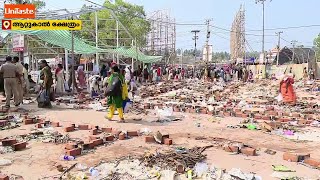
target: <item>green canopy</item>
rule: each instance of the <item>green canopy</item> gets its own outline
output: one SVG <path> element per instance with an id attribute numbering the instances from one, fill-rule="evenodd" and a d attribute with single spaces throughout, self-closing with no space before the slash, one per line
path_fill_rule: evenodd
<path id="1" fill-rule="evenodd" d="M 128 49 L 126 49 L 122 47 L 114 49 L 110 52 L 117 54 L 132 58 L 136 59 L 144 63 L 154 63 L 160 61 L 162 58 L 162 56 L 148 56 L 143 54 L 138 48 L 134 47 L 132 47 Z"/>
<path id="2" fill-rule="evenodd" d="M 132 47 L 128 49 L 126 49 L 122 47 L 115 49 L 103 49 L 97 48 L 88 44 L 80 38 L 74 37 L 74 49 L 75 53 L 82 54 L 93 54 L 97 53 L 102 52 L 112 53 L 128 57 L 141 61 L 145 63 L 153 63 L 161 60 L 163 58 L 160 56 L 149 56 L 145 55 L 135 47 Z M 18 30 L 14 31 L 6 30 L 0 30 L 0 32 L 12 33 L 28 35 L 34 35 L 36 36 L 43 41 L 64 48 L 68 50 L 72 50 L 72 36 L 70 31 L 66 30 L 28 30 L 22 31 Z M 0 26 L 3 26 L 2 25 L 0 21 Z"/>

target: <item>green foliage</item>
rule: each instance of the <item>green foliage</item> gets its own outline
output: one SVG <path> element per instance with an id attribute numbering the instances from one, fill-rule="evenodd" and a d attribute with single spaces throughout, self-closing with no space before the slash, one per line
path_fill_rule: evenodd
<path id="1" fill-rule="evenodd" d="M 315 38 L 314 43 L 314 45 L 316 48 L 317 59 L 319 62 L 320 58 L 320 34 Z"/>
<path id="2" fill-rule="evenodd" d="M 143 6 L 140 6 L 128 3 L 121 0 L 116 0 L 115 4 L 111 4 L 108 0 L 103 5 L 108 8 L 113 9 L 115 14 L 123 25 L 126 27 L 133 37 L 137 39 L 138 46 L 142 47 L 146 45 L 146 35 L 150 30 L 150 23 L 146 19 L 146 15 Z M 106 9 L 98 12 L 98 27 L 99 31 L 98 38 L 106 45 L 116 47 L 116 21 L 112 16 L 109 10 Z M 83 26 L 83 31 L 80 32 L 80 36 L 84 39 L 87 39 L 91 41 L 95 41 L 95 15 L 96 14 L 92 13 L 80 15 L 80 19 L 87 20 L 91 21 L 84 21 Z M 131 46 L 132 40 L 129 36 L 124 30 L 119 23 L 119 42 L 120 46 Z M 85 10 L 86 6 L 83 7 Z"/>
<path id="3" fill-rule="evenodd" d="M 24 2 L 28 4 L 35 4 L 35 5 L 37 9 L 41 9 L 45 7 L 46 5 L 46 3 L 42 0 L 12 0 L 8 1 L 11 3 L 20 4 L 24 3 Z"/>

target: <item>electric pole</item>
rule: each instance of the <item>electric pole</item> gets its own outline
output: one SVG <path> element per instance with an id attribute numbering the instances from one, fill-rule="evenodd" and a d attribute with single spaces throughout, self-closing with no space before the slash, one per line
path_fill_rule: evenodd
<path id="1" fill-rule="evenodd" d="M 293 52 L 292 59 L 292 63 L 294 63 L 295 55 L 295 46 L 298 41 L 294 40 L 292 41 L 291 42 L 291 43 L 293 47 Z"/>
<path id="2" fill-rule="evenodd" d="M 197 48 L 196 50 L 197 45 L 197 41 L 199 37 L 197 35 L 198 32 L 199 34 L 200 30 L 193 30 L 190 32 L 194 33 L 194 35 L 193 39 L 195 44 L 193 45 L 195 46 L 194 53 L 194 58 L 196 62 L 196 52 Z"/>
<path id="3" fill-rule="evenodd" d="M 263 61 L 265 61 L 265 73 L 266 73 L 266 69 L 267 69 L 267 61 L 265 61 L 265 47 L 264 46 L 265 46 L 265 2 L 266 0 L 255 0 L 256 4 L 261 3 L 262 4 L 262 17 L 264 18 L 262 19 L 262 31 L 264 32 L 262 33 L 262 53 L 263 53 Z M 269 1 L 272 1 L 272 0 Z"/>
<path id="4" fill-rule="evenodd" d="M 209 55 L 209 43 L 210 33 L 211 33 L 209 28 L 210 26 L 210 21 L 211 21 L 213 20 L 210 19 L 206 20 L 207 29 L 207 33 L 206 46 L 206 69 L 208 69 Z"/>
<path id="5" fill-rule="evenodd" d="M 280 44 L 281 34 L 284 32 L 280 31 L 275 33 L 278 35 L 278 41 L 277 54 L 277 67 L 279 65 L 279 61 L 280 49 Z"/>

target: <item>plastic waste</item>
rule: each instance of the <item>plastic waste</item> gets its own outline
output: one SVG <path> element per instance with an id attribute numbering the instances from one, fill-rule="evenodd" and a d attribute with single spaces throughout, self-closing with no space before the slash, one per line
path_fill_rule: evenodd
<path id="1" fill-rule="evenodd" d="M 194 168 L 195 174 L 198 176 L 196 177 L 201 177 L 206 174 L 209 168 L 207 164 L 208 163 L 206 163 L 200 162 L 202 163 L 197 163 Z"/>
<path id="2" fill-rule="evenodd" d="M 72 161 L 76 158 L 74 156 L 62 155 L 60 158 L 60 160 L 71 161 Z"/>
<path id="3" fill-rule="evenodd" d="M 290 130 L 286 130 L 288 131 L 284 131 L 284 135 L 286 135 L 293 136 L 294 134 L 294 132 Z"/>
<path id="4" fill-rule="evenodd" d="M 92 177 L 96 177 L 99 176 L 99 171 L 97 170 L 93 167 L 91 167 L 90 169 L 89 167 L 89 172 Z"/>
<path id="5" fill-rule="evenodd" d="M 148 128 L 143 128 L 140 130 L 140 134 L 141 133 L 145 135 L 147 135 L 153 132 Z"/>
<path id="6" fill-rule="evenodd" d="M 79 164 L 81 163 L 77 164 L 76 168 L 79 170 L 83 171 L 84 170 L 88 168 L 85 164 Z"/>
<path id="7" fill-rule="evenodd" d="M 292 170 L 285 166 L 281 165 L 272 165 L 274 171 L 281 172 L 294 172 L 296 171 Z"/>
<path id="8" fill-rule="evenodd" d="M 247 129 L 251 130 L 255 130 L 256 128 L 256 126 L 252 124 L 248 124 L 250 125 L 247 125 Z"/>
<path id="9" fill-rule="evenodd" d="M 280 94 L 276 97 L 274 98 L 279 102 L 281 102 L 283 99 L 283 97 L 281 93 L 278 93 Z"/>
<path id="10" fill-rule="evenodd" d="M 172 116 L 173 112 L 173 108 L 172 107 L 161 109 L 160 110 L 157 106 L 155 109 L 159 117 L 163 117 Z"/>
<path id="11" fill-rule="evenodd" d="M 193 175 L 193 171 L 192 170 L 188 170 L 187 173 L 187 178 L 188 180 L 192 180 Z"/>
<path id="12" fill-rule="evenodd" d="M 12 161 L 10 160 L 4 159 L 0 159 L 0 166 L 5 166 L 13 164 L 12 163 Z"/>

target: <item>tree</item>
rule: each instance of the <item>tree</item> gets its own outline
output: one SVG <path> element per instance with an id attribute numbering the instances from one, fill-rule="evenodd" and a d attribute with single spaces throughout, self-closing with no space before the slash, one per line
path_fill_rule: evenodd
<path id="1" fill-rule="evenodd" d="M 105 7 L 113 10 L 113 11 L 121 23 L 126 27 L 133 37 L 137 39 L 137 43 L 139 47 L 144 47 L 146 44 L 146 36 L 150 29 L 150 24 L 147 20 L 145 11 L 143 6 L 140 6 L 128 3 L 121 0 L 116 0 L 114 5 L 108 1 L 110 0 L 106 0 L 104 4 Z M 98 37 L 100 41 L 109 46 L 116 47 L 116 20 L 109 20 L 113 18 L 109 10 L 105 9 L 98 12 L 98 19 L 104 19 L 97 22 L 99 31 Z M 91 41 L 95 41 L 95 15 L 96 14 L 92 13 L 80 15 L 80 19 L 85 20 L 91 20 L 89 21 L 85 21 L 83 25 L 83 31 L 80 32 L 80 36 L 84 39 L 87 39 Z M 120 46 L 131 46 L 132 41 L 124 30 L 123 30 L 119 24 L 119 40 Z M 85 5 L 83 9 L 87 8 Z"/>
<path id="2" fill-rule="evenodd" d="M 314 43 L 314 45 L 316 49 L 317 59 L 318 60 L 320 60 L 320 34 L 315 38 Z"/>
<path id="3" fill-rule="evenodd" d="M 36 8 L 39 9 L 43 9 L 46 5 L 46 3 L 42 0 L 11 0 L 9 1 L 10 3 L 21 4 L 25 3 L 30 4 L 35 4 Z"/>

